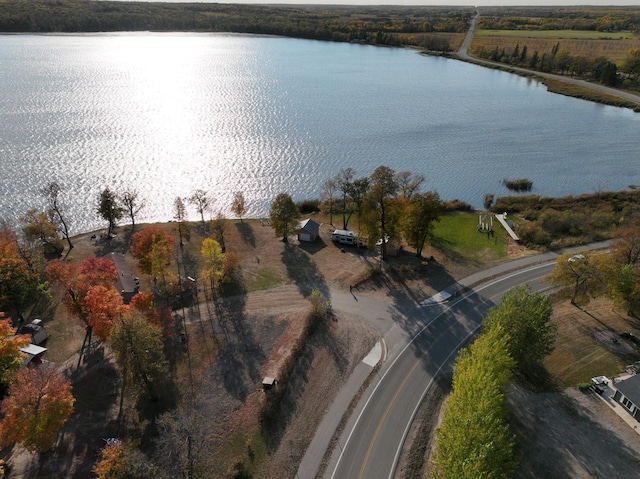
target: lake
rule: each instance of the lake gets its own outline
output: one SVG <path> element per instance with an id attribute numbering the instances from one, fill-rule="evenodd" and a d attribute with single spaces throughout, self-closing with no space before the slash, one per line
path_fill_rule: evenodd
<path id="1" fill-rule="evenodd" d="M 443 199 L 461 199 L 481 209 L 484 194 L 508 195 L 502 178 L 527 178 L 533 181 L 533 193 L 552 196 L 621 189 L 640 184 L 640 114 L 549 93 L 543 85 L 529 79 L 449 59 L 419 55 L 416 51 L 295 39 L 225 34 L 143 33 L 65 35 L 0 35 L 0 217 L 17 218 L 30 208 L 45 208 L 39 189 L 55 179 L 64 187 L 63 197 L 73 234 L 107 226 L 96 214 L 98 193 L 108 186 L 117 192 L 135 188 L 147 203 L 138 221 L 170 221 L 174 197 L 187 197 L 196 189 L 205 189 L 216 199 L 213 210 L 228 213 L 233 191 L 244 192 L 250 217 L 266 216 L 274 196 L 287 191 L 296 200 L 319 197 L 323 182 L 348 166 L 364 177 L 380 165 L 426 175 L 426 189 L 437 191 Z M 199 218 L 193 207 L 189 217 Z"/>

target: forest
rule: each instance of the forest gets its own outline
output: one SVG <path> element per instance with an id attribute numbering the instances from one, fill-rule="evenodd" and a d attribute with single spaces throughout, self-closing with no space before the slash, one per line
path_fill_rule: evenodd
<path id="1" fill-rule="evenodd" d="M 568 30 L 601 31 L 636 31 L 640 23 L 640 9 L 636 7 L 597 7 L 577 6 L 575 7 L 551 7 L 547 8 L 533 7 L 482 7 L 482 15 L 477 27 L 481 29 L 512 30 Z"/>
<path id="2" fill-rule="evenodd" d="M 2 2 L 0 13 L 0 32 L 100 32 L 123 31 L 172 31 L 227 32 L 278 35 L 292 37 L 346 42 L 350 41 L 392 45 L 411 43 L 428 47 L 434 33 L 465 33 L 474 10 L 469 7 L 420 7 L 388 6 L 383 7 L 311 6 L 266 6 L 202 3 L 180 4 L 164 3 L 57 0 L 28 1 L 24 0 L 7 0 Z"/>

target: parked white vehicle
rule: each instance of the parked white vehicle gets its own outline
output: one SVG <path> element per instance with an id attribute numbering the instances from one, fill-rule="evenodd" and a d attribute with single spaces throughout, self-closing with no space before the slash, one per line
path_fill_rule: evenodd
<path id="1" fill-rule="evenodd" d="M 338 243 L 352 245 L 356 244 L 356 236 L 355 232 L 348 230 L 344 230 L 336 229 L 331 236 L 331 240 Z"/>

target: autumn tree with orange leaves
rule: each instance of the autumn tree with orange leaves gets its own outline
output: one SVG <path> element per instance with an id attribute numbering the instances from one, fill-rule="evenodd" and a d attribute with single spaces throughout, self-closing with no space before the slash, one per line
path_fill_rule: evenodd
<path id="1" fill-rule="evenodd" d="M 0 449 L 14 443 L 21 443 L 28 450 L 34 452 L 41 452 L 45 451 L 54 445 L 58 432 L 66 422 L 73 412 L 74 398 L 71 391 L 71 385 L 54 367 L 42 366 L 35 368 L 22 368 L 16 373 L 9 390 L 9 394 L 0 405 L 0 411 L 4 416 L 0 424 Z"/>
<path id="2" fill-rule="evenodd" d="M 171 256 L 173 251 L 174 240 L 172 236 L 159 227 L 153 226 L 149 226 L 131 236 L 131 253 L 138 261 L 139 266 L 142 271 L 155 277 L 163 275 L 166 268 L 170 263 Z"/>
<path id="3" fill-rule="evenodd" d="M 30 343 L 30 337 L 26 335 L 15 336 L 16 330 L 12 327 L 9 319 L 4 319 L 4 313 L 0 313 L 0 388 L 9 386 L 11 380 L 16 371 L 21 367 L 26 355 L 19 350 Z"/>
<path id="4" fill-rule="evenodd" d="M 97 479 L 164 479 L 169 476 L 158 467 L 149 461 L 149 459 L 138 449 L 131 444 L 123 443 L 119 441 L 114 441 L 104 446 L 101 452 L 101 456 L 94 466 L 92 470 Z"/>
<path id="5" fill-rule="evenodd" d="M 38 275 L 33 271 L 20 253 L 17 242 L 13 240 L 9 234 L 2 234 L 0 238 L 0 310 L 9 311 L 19 319 L 23 319 L 23 311 L 35 302 L 44 291 Z"/>
<path id="6" fill-rule="evenodd" d="M 85 303 L 87 310 L 87 321 L 90 326 L 97 337 L 103 341 L 107 341 L 115 324 L 127 308 L 124 304 L 122 297 L 118 291 L 112 287 L 108 288 L 102 285 L 97 285 L 89 288 L 85 297 Z"/>
<path id="7" fill-rule="evenodd" d="M 70 314 L 82 320 L 87 325 L 87 334 L 85 338 L 85 344 L 90 343 L 94 328 L 99 338 L 105 340 L 113 325 L 112 321 L 116 315 L 122 312 L 123 304 L 122 299 L 116 289 L 114 283 L 117 277 L 117 272 L 114 264 L 109 258 L 100 258 L 92 256 L 86 259 L 81 264 L 59 260 L 52 261 L 45 270 L 50 281 L 59 285 L 67 292 L 63 296 L 63 303 Z"/>
<path id="8" fill-rule="evenodd" d="M 169 335 L 171 330 L 175 325 L 175 319 L 172 313 L 171 308 L 167 307 L 154 306 L 153 293 L 137 293 L 132 299 L 129 305 L 130 308 L 140 312 L 145 316 L 150 323 L 160 328 L 165 337 Z"/>

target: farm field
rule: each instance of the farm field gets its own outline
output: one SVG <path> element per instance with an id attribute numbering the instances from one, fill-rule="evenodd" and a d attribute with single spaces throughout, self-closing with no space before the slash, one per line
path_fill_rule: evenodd
<path id="1" fill-rule="evenodd" d="M 567 52 L 573 56 L 581 56 L 587 58 L 605 57 L 619 65 L 625 61 L 630 50 L 640 48 L 640 38 L 634 35 L 634 38 L 604 39 L 591 36 L 600 32 L 584 32 L 584 37 L 577 34 L 581 32 L 572 31 L 573 37 L 568 36 L 556 35 L 559 31 L 547 31 L 543 32 L 533 31 L 499 30 L 501 31 L 482 30 L 477 32 L 472 41 L 470 50 L 471 54 L 475 55 L 482 51 L 500 50 L 504 48 L 508 50 L 514 48 L 518 44 L 521 49 L 526 45 L 528 51 L 532 53 L 538 51 L 540 55 L 551 52 L 554 47 L 559 44 L 558 50 Z"/>
<path id="2" fill-rule="evenodd" d="M 592 31 L 570 30 L 507 30 L 479 29 L 475 34 L 479 36 L 494 36 L 532 38 L 559 39 L 605 40 L 638 40 L 639 36 L 631 32 L 608 32 Z"/>

